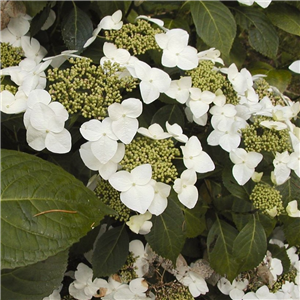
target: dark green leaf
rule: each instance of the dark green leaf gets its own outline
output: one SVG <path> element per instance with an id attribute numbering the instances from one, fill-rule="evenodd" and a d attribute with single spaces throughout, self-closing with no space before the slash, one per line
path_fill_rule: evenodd
<path id="1" fill-rule="evenodd" d="M 284 221 L 283 229 L 285 234 L 285 236 L 288 242 L 289 246 L 295 246 L 300 245 L 300 233 L 299 235 L 300 229 L 300 218 L 296 218 L 286 217 Z"/>
<path id="2" fill-rule="evenodd" d="M 201 234 L 206 228 L 205 214 L 207 210 L 207 208 L 203 206 L 199 201 L 193 209 L 189 209 L 185 207 L 183 208 L 185 221 L 186 229 L 186 235 L 188 238 L 192 238 L 197 236 Z"/>
<path id="3" fill-rule="evenodd" d="M 264 13 L 257 9 L 252 7 L 238 7 L 237 12 L 236 19 L 238 24 L 244 29 L 247 29 L 249 33 L 249 42 L 252 47 L 257 51 L 266 56 L 271 58 L 275 58 L 278 50 L 279 43 L 279 39 L 276 31 L 274 26 L 268 20 Z"/>
<path id="4" fill-rule="evenodd" d="M 104 16 L 111 15 L 119 9 L 123 11 L 124 7 L 124 1 L 98 1 L 96 2 L 98 6 L 98 7 L 102 14 L 102 19 Z"/>
<path id="5" fill-rule="evenodd" d="M 192 17 L 195 25 L 198 36 L 208 45 L 216 48 L 225 54 L 229 54 L 231 48 L 236 34 L 236 24 L 232 14 L 228 8 L 224 4 L 219 1 L 191 1 L 190 4 Z"/>
<path id="6" fill-rule="evenodd" d="M 274 25 L 287 32 L 293 34 L 300 36 L 300 11 L 295 7 L 291 6 L 286 3 L 274 3 L 273 5 L 269 6 L 266 10 L 267 15 L 268 17 Z"/>
<path id="7" fill-rule="evenodd" d="M 100 237 L 96 243 L 93 254 L 92 258 L 92 262 L 94 274 L 95 277 L 99 277 L 108 276 L 118 271 L 124 264 L 128 255 L 129 251 L 129 240 L 128 235 L 126 231 L 125 226 L 120 226 L 109 230 Z"/>
<path id="8" fill-rule="evenodd" d="M 62 36 L 67 47 L 71 50 L 78 50 L 77 53 L 81 53 L 83 49 L 83 46 L 88 39 L 92 36 L 93 28 L 92 22 L 87 14 L 76 6 L 70 12 L 63 20 L 62 25 Z"/>
<path id="9" fill-rule="evenodd" d="M 251 220 L 247 224 L 239 233 L 234 241 L 233 246 L 233 255 L 236 259 L 239 264 L 239 272 L 250 270 L 258 266 L 263 259 L 266 253 L 267 247 L 267 241 L 265 232 L 263 227 L 253 214 Z"/>
<path id="10" fill-rule="evenodd" d="M 2 268 L 14 268 L 34 263 L 45 259 L 68 248 L 88 232 L 93 224 L 98 225 L 102 218 L 111 211 L 93 193 L 74 177 L 59 167 L 32 155 L 20 152 L 8 150 L 1 150 L 1 159 L 2 172 L 1 181 L 1 224 L 2 234 L 1 238 Z M 66 210 L 66 212 L 54 210 Z"/>
<path id="11" fill-rule="evenodd" d="M 153 117 L 151 121 L 152 124 L 157 123 L 163 127 L 161 128 L 165 128 L 165 124 L 167 120 L 172 126 L 175 123 L 179 124 L 182 128 L 184 125 L 184 115 L 182 109 L 177 105 L 165 105 L 156 112 Z"/>
<path id="12" fill-rule="evenodd" d="M 26 7 L 26 13 L 32 17 L 33 17 L 43 10 L 46 6 L 48 2 L 49 1 L 23 1 Z"/>
<path id="13" fill-rule="evenodd" d="M 182 249 L 184 245 L 185 239 L 185 235 L 183 231 L 184 219 L 183 213 L 180 208 L 176 203 L 169 199 L 168 206 L 164 213 L 158 216 L 153 216 L 151 220 L 153 224 L 151 231 L 145 236 L 147 241 L 151 247 L 157 254 L 169 259 L 175 262 Z"/>
<path id="14" fill-rule="evenodd" d="M 267 74 L 267 78 L 266 79 L 268 83 L 272 86 L 275 86 L 281 93 L 285 92 L 291 82 L 292 76 L 291 72 L 287 70 L 282 70 L 272 69 L 274 70 L 270 70 Z"/>
<path id="15" fill-rule="evenodd" d="M 43 261 L 27 266 L 14 269 L 6 269 L 2 270 L 1 279 L 1 295 L 3 300 L 40 300 L 49 295 L 53 292 L 53 290 L 59 287 L 67 267 L 68 257 L 68 251 L 63 251 Z"/>
<path id="16" fill-rule="evenodd" d="M 232 217 L 235 224 L 238 229 L 238 230 L 242 230 L 247 223 L 251 220 L 252 216 L 252 215 L 255 211 L 253 206 L 251 202 L 243 200 L 244 199 L 235 198 L 233 202 L 232 209 Z"/>
<path id="17" fill-rule="evenodd" d="M 227 275 L 227 277 L 231 282 L 238 274 L 238 266 L 236 262 L 235 258 L 232 254 L 233 244 L 238 232 L 235 228 L 224 221 L 217 218 L 215 222 L 211 228 L 208 234 L 207 241 L 208 254 L 210 265 L 215 271 L 221 275 Z"/>

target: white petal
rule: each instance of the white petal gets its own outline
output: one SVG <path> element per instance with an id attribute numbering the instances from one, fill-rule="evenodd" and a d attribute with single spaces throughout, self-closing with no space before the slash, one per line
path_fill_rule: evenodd
<path id="1" fill-rule="evenodd" d="M 244 164 L 236 164 L 238 165 L 234 165 L 233 168 L 232 172 L 234 177 L 238 183 L 239 185 L 243 185 L 247 182 L 249 181 L 249 180 L 252 176 L 254 172 L 254 169 L 246 168 L 248 167 Z"/>
<path id="2" fill-rule="evenodd" d="M 118 168 L 118 164 L 112 161 L 108 161 L 106 164 L 102 164 L 100 165 L 98 170 L 100 175 L 104 180 L 108 180 L 115 172 L 116 174 L 116 172 Z"/>
<path id="3" fill-rule="evenodd" d="M 85 139 L 91 141 L 97 141 L 102 135 L 102 125 L 101 121 L 94 119 L 91 120 L 86 122 L 82 124 L 80 128 L 80 132 Z"/>
<path id="4" fill-rule="evenodd" d="M 91 150 L 91 143 L 93 142 L 87 142 L 83 144 L 82 144 L 79 150 L 79 151 L 81 158 L 86 166 L 90 169 L 96 171 L 98 171 L 102 164 L 100 162 L 94 155 Z"/>
<path id="5" fill-rule="evenodd" d="M 300 60 L 297 60 L 293 62 L 289 67 L 290 70 L 296 73 L 300 74 Z"/>
<path id="6" fill-rule="evenodd" d="M 165 49 L 164 51 L 163 49 L 162 60 L 161 62 L 163 66 L 171 68 L 177 66 L 178 58 L 178 56 L 173 52 L 167 49 Z"/>
<path id="7" fill-rule="evenodd" d="M 114 188 L 118 191 L 123 192 L 129 190 L 132 186 L 133 183 L 132 176 L 129 172 L 125 171 L 120 171 L 114 174 L 109 178 L 109 182 L 113 188 Z"/>
<path id="8" fill-rule="evenodd" d="M 30 147 L 38 151 L 39 151 L 43 150 L 46 146 L 45 145 L 46 132 L 41 131 L 37 130 L 30 125 L 29 125 L 27 129 L 26 136 L 27 141 Z"/>
<path id="9" fill-rule="evenodd" d="M 143 278 L 137 278 L 132 280 L 131 280 L 129 284 L 130 289 L 134 294 L 138 294 L 146 292 L 148 289 L 148 285 L 145 279 Z"/>
<path id="10" fill-rule="evenodd" d="M 55 101 L 50 103 L 49 106 L 54 112 L 56 116 L 57 116 L 62 119 L 61 120 L 65 122 L 68 119 L 69 115 L 65 107 L 59 102 Z"/>
<path id="11" fill-rule="evenodd" d="M 154 196 L 154 198 L 151 204 L 148 208 L 148 211 L 153 214 L 157 216 L 163 213 L 167 206 L 168 202 L 167 198 L 162 196 L 158 193 L 155 193 Z M 169 187 L 171 188 L 170 185 Z"/>
<path id="12" fill-rule="evenodd" d="M 121 104 L 124 109 L 125 113 L 126 111 L 126 116 L 133 118 L 136 118 L 140 116 L 142 112 L 142 107 L 143 109 L 142 103 L 139 99 L 133 98 L 130 98 L 123 100 Z"/>
<path id="13" fill-rule="evenodd" d="M 103 136 L 98 140 L 92 143 L 91 148 L 93 153 L 96 157 L 102 164 L 106 164 L 108 161 L 112 159 L 116 152 L 118 147 L 118 145 L 117 141 L 110 139 L 107 135 Z"/>
<path id="14" fill-rule="evenodd" d="M 198 191 L 196 187 L 192 185 L 189 185 L 182 189 L 182 191 L 179 195 L 178 193 L 178 198 L 182 204 L 189 208 L 189 209 L 193 208 L 196 204 L 198 199 Z"/>
<path id="15" fill-rule="evenodd" d="M 125 144 L 129 144 L 133 139 L 137 131 L 139 124 L 137 119 L 136 119 L 124 117 L 120 119 L 112 122 L 112 129 L 114 133 L 118 138 L 119 140 Z"/>
<path id="16" fill-rule="evenodd" d="M 194 162 L 193 163 L 193 168 L 196 172 L 200 173 L 204 173 L 212 171 L 215 169 L 215 166 L 212 160 L 208 154 L 206 152 L 202 151 L 199 155 L 193 158 Z M 185 161 L 184 162 L 185 164 Z"/>
<path id="17" fill-rule="evenodd" d="M 186 46 L 182 52 L 180 53 L 177 64 L 178 68 L 179 68 L 183 70 L 190 70 L 196 68 L 198 65 L 198 60 L 197 51 L 194 47 L 188 46 L 187 47 Z"/>
<path id="18" fill-rule="evenodd" d="M 133 182 L 138 185 L 145 185 L 149 183 L 151 179 L 152 175 L 152 168 L 150 164 L 144 164 L 135 168 L 131 171 L 132 177 Z"/>
<path id="19" fill-rule="evenodd" d="M 155 39 L 160 48 L 163 49 L 167 48 L 169 38 L 168 37 L 165 33 L 160 33 L 155 35 Z"/>
<path id="20" fill-rule="evenodd" d="M 150 185 L 145 185 L 141 186 L 137 185 L 133 186 L 125 192 L 121 192 L 120 199 L 122 202 L 124 204 L 129 208 L 142 214 L 144 214 L 147 210 L 151 203 L 154 197 L 154 191 L 153 187 L 149 184 Z M 116 173 L 117 174 L 121 172 Z"/>
<path id="21" fill-rule="evenodd" d="M 139 85 L 142 98 L 144 103 L 149 104 L 159 98 L 160 93 L 158 89 L 150 83 L 146 81 L 141 81 Z"/>
<path id="22" fill-rule="evenodd" d="M 60 153 L 60 154 L 64 153 L 68 153 L 71 149 L 72 144 L 71 141 L 71 135 L 68 130 L 64 129 L 61 132 L 57 133 L 53 133 L 51 132 L 47 134 L 45 141 L 45 145 L 48 150 L 55 153 Z"/>
<path id="23" fill-rule="evenodd" d="M 28 96 L 28 107 L 32 109 L 35 104 L 40 102 L 46 104 L 46 105 L 50 103 L 51 102 L 51 98 L 50 94 L 46 91 L 42 89 L 34 89 L 36 90 L 31 91 Z"/>

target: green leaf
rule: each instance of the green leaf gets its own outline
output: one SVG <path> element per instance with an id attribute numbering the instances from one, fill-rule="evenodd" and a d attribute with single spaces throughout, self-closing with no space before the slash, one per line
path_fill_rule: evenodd
<path id="1" fill-rule="evenodd" d="M 33 17 L 43 10 L 46 6 L 48 2 L 49 1 L 23 1 L 26 7 L 26 13 L 32 17 Z"/>
<path id="2" fill-rule="evenodd" d="M 206 224 L 205 215 L 207 208 L 202 206 L 202 205 L 199 201 L 193 209 L 189 209 L 185 207 L 183 209 L 186 228 L 186 235 L 188 238 L 192 238 L 197 236 L 201 234 L 206 228 Z"/>
<path id="3" fill-rule="evenodd" d="M 252 7 L 237 7 L 236 21 L 243 29 L 247 29 L 249 33 L 249 42 L 252 47 L 257 51 L 266 56 L 271 58 L 275 58 L 277 54 L 279 43 L 279 39 L 276 30 L 272 24 L 271 25 L 264 13 L 257 9 Z"/>
<path id="4" fill-rule="evenodd" d="M 88 39 L 92 36 L 93 28 L 92 22 L 87 14 L 83 11 L 74 5 L 74 7 L 68 15 L 63 19 L 62 26 L 62 36 L 65 43 L 69 50 L 78 50 L 78 53 L 81 53 L 83 50 L 83 46 Z"/>
<path id="5" fill-rule="evenodd" d="M 185 235 L 183 231 L 184 217 L 182 212 L 180 208 L 176 203 L 169 199 L 168 206 L 164 212 L 164 213 L 158 216 L 153 216 L 151 220 L 153 224 L 151 231 L 145 237 L 147 241 L 153 250 L 159 255 L 165 258 L 172 260 L 174 264 L 184 245 L 185 241 Z"/>
<path id="6" fill-rule="evenodd" d="M 255 210 L 251 202 L 247 201 L 237 198 L 235 198 L 233 202 L 232 209 L 232 217 L 235 224 L 238 229 L 238 230 L 242 230 L 246 224 L 250 221 L 251 217 Z"/>
<path id="7" fill-rule="evenodd" d="M 279 89 L 279 91 L 283 93 L 288 87 L 291 81 L 292 77 L 292 75 L 290 71 L 286 70 L 282 70 L 272 69 L 274 70 L 270 70 L 267 74 L 267 78 L 265 78 L 268 83 L 272 86 L 274 86 Z"/>
<path id="8" fill-rule="evenodd" d="M 215 47 L 223 53 L 228 55 L 232 46 L 236 33 L 236 24 L 232 14 L 228 8 L 224 4 L 219 1 L 191 1 L 190 4 L 192 17 L 195 25 L 198 36 L 208 45 L 211 47 Z"/>
<path id="9" fill-rule="evenodd" d="M 123 11 L 124 9 L 124 1 L 96 1 L 98 7 L 102 14 L 102 17 L 109 15 L 111 15 L 119 9 Z"/>
<path id="10" fill-rule="evenodd" d="M 108 276 L 118 271 L 124 264 L 128 255 L 129 251 L 129 239 L 124 225 L 122 226 L 116 227 L 107 231 L 100 237 L 96 243 L 92 258 L 92 263 L 93 267 L 94 277 L 101 277 Z"/>
<path id="11" fill-rule="evenodd" d="M 241 186 L 237 183 L 232 174 L 232 169 L 229 167 L 224 167 L 222 174 L 222 177 L 223 183 L 225 187 L 232 195 L 236 197 L 244 200 L 248 200 L 249 198 L 249 194 L 245 186 Z"/>
<path id="12" fill-rule="evenodd" d="M 286 217 L 286 219 L 284 221 L 283 230 L 285 234 L 285 236 L 288 242 L 289 246 L 296 246 L 300 245 L 300 233 L 299 235 L 300 229 L 300 218 L 296 218 Z"/>
<path id="13" fill-rule="evenodd" d="M 90 230 L 93 223 L 97 226 L 105 214 L 109 214 L 111 209 L 107 208 L 93 192 L 84 186 L 82 182 L 59 167 L 32 155 L 10 150 L 1 150 L 1 165 L 2 169 L 1 184 L 1 224 L 2 234 L 1 238 L 2 268 L 14 268 L 34 263 L 43 260 L 70 247 Z M 66 210 L 66 212 L 52 210 Z"/>
<path id="14" fill-rule="evenodd" d="M 287 3 L 274 3 L 273 5 L 269 6 L 266 10 L 267 15 L 268 17 L 274 25 L 287 32 L 293 34 L 300 36 L 300 12 L 296 7 L 288 5 Z"/>
<path id="15" fill-rule="evenodd" d="M 182 128 L 184 125 L 184 115 L 182 109 L 178 106 L 180 105 L 165 105 L 157 111 L 154 115 L 151 121 L 152 124 L 157 123 L 163 127 L 161 128 L 165 128 L 165 124 L 167 120 L 172 126 L 175 123 L 179 124 Z"/>
<path id="16" fill-rule="evenodd" d="M 40 300 L 50 295 L 53 291 L 55 289 L 59 287 L 67 267 L 68 257 L 68 251 L 62 251 L 54 256 L 50 257 L 44 261 L 39 262 L 31 265 L 14 269 L 4 269 L 1 273 L 1 293 L 2 299 L 13 300 L 11 299 L 24 300 Z"/>
<path id="17" fill-rule="evenodd" d="M 233 255 L 236 259 L 239 264 L 239 272 L 246 271 L 255 268 L 263 259 L 266 253 L 267 247 L 267 241 L 265 232 L 263 227 L 258 220 L 256 220 L 254 214 L 251 219 L 243 229 L 239 233 L 234 241 L 233 246 Z"/>
<path id="18" fill-rule="evenodd" d="M 207 241 L 208 256 L 210 265 L 215 271 L 221 275 L 227 275 L 227 277 L 231 282 L 238 274 L 238 266 L 236 262 L 235 258 L 232 254 L 233 244 L 238 232 L 235 228 L 224 221 L 217 218 L 210 230 L 208 234 Z"/>

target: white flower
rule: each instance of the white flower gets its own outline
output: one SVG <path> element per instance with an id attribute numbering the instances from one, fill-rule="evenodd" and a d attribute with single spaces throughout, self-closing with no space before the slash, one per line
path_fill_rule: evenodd
<path id="1" fill-rule="evenodd" d="M 79 50 L 64 50 L 66 51 L 62 51 L 61 54 L 57 54 L 59 55 L 44 58 L 43 61 L 47 61 L 49 60 L 51 61 L 50 65 L 54 68 L 59 68 L 65 61 L 71 57 L 80 58 L 82 57 L 78 55 L 73 54 L 75 53 Z"/>
<path id="2" fill-rule="evenodd" d="M 114 174 L 109 178 L 109 182 L 116 190 L 120 191 L 120 201 L 124 204 L 129 208 L 142 214 L 144 214 L 152 203 L 154 196 L 154 190 L 151 184 L 152 168 L 150 164 L 143 164 L 133 169 L 130 173 L 126 171 L 120 171 Z"/>
<path id="3" fill-rule="evenodd" d="M 267 8 L 270 4 L 273 1 L 271 0 L 238 0 L 238 2 L 248 6 L 254 5 L 252 4 L 255 2 L 260 6 L 263 8 Z"/>
<path id="4" fill-rule="evenodd" d="M 132 240 L 129 244 L 129 251 L 133 253 L 133 254 L 136 259 L 134 263 L 134 268 L 136 268 L 136 270 L 135 271 L 138 277 L 143 277 L 149 270 L 149 264 L 147 252 L 147 247 L 145 247 L 141 240 L 135 239 L 137 240 Z"/>
<path id="5" fill-rule="evenodd" d="M 129 221 L 126 222 L 126 224 L 130 229 L 133 232 L 137 234 L 141 234 L 144 235 L 149 233 L 153 225 L 151 221 L 148 221 L 152 218 L 152 214 L 148 211 L 146 213 L 138 215 L 131 216 L 129 220 Z"/>
<path id="6" fill-rule="evenodd" d="M 127 286 L 127 284 L 121 283 L 120 277 L 116 274 L 109 276 L 108 281 L 107 281 L 103 279 L 99 279 L 97 282 L 100 288 L 99 289 L 99 296 L 100 296 L 102 300 L 113 300 L 114 298 L 114 293 L 120 289 L 126 288 Z"/>
<path id="7" fill-rule="evenodd" d="M 195 117 L 195 116 L 190 109 L 190 107 L 186 107 L 185 109 L 185 113 L 187 118 L 189 122 L 194 122 L 199 125 L 204 126 L 207 124 L 208 116 L 207 112 L 198 118 Z"/>
<path id="8" fill-rule="evenodd" d="M 157 216 L 163 213 L 166 208 L 168 203 L 167 199 L 169 195 L 171 190 L 171 186 L 167 184 L 160 182 L 156 182 L 156 181 L 152 179 L 151 182 L 152 187 L 153 185 L 154 191 L 154 198 L 151 204 L 148 209 L 150 213 L 155 215 Z"/>
<path id="9" fill-rule="evenodd" d="M 200 173 L 205 173 L 214 170 L 215 166 L 212 160 L 208 154 L 202 150 L 202 148 L 201 144 L 199 140 L 196 136 L 191 136 L 193 137 L 190 137 L 185 146 L 179 146 L 182 150 L 183 154 L 183 160 L 184 164 L 188 169 L 192 169 L 197 172 Z"/>
<path id="10" fill-rule="evenodd" d="M 176 99 L 179 103 L 183 104 L 188 100 L 189 96 L 189 91 L 192 85 L 192 80 L 190 76 L 186 77 L 181 77 L 179 80 L 175 80 L 171 81 L 171 83 L 169 89 L 164 93 L 171 98 Z"/>
<path id="11" fill-rule="evenodd" d="M 294 201 L 290 201 L 287 206 L 286 209 L 287 212 L 290 217 L 300 217 L 300 210 L 298 208 L 298 204 L 297 200 L 292 200 Z"/>
<path id="12" fill-rule="evenodd" d="M 93 271 L 89 267 L 82 263 L 81 263 L 77 266 L 77 270 L 75 272 L 75 281 L 72 282 L 69 287 L 69 291 L 70 295 L 77 299 L 84 300 L 88 300 L 90 299 L 96 294 L 98 289 L 101 282 L 101 280 L 97 278 L 96 277 L 93 281 Z"/>
<path id="13" fill-rule="evenodd" d="M 117 103 L 111 104 L 108 108 L 108 114 L 112 121 L 112 129 L 114 133 L 118 138 L 120 140 L 125 144 L 129 144 L 132 140 L 137 132 L 139 123 L 137 119 L 142 113 L 142 103 L 139 99 L 133 98 L 130 98 L 123 100 L 121 104 Z"/>
<path id="14" fill-rule="evenodd" d="M 29 36 L 24 36 L 21 41 L 21 46 L 24 52 L 25 56 L 25 57 L 29 58 L 33 60 L 38 64 L 47 53 L 47 51 L 44 47 L 40 45 L 39 41 L 34 38 L 30 38 Z"/>
<path id="15" fill-rule="evenodd" d="M 194 207 L 196 204 L 198 200 L 198 191 L 196 187 L 195 188 L 195 184 L 197 180 L 196 172 L 192 169 L 188 169 L 188 170 L 183 171 L 180 177 L 176 179 L 174 183 L 173 188 L 178 195 L 178 198 L 181 203 L 190 209 Z"/>
<path id="16" fill-rule="evenodd" d="M 37 89 L 29 93 L 27 103 L 27 109 L 23 117 L 25 127 L 27 131 L 26 135 L 28 144 L 34 149 L 40 151 L 46 148 L 50 151 L 56 153 L 65 153 L 70 151 L 71 147 L 71 134 L 64 128 L 64 124 L 68 117 L 68 113 L 61 103 L 57 102 L 51 102 L 51 95 L 46 91 Z"/>
<path id="17" fill-rule="evenodd" d="M 105 164 L 113 158 L 117 151 L 118 146 L 117 139 L 118 139 L 113 132 L 111 127 L 111 123 L 112 123 L 111 119 L 107 117 L 102 121 L 94 119 L 86 122 L 82 124 L 80 128 L 80 132 L 84 138 L 91 142 L 91 150 L 95 157 L 99 160 L 101 164 Z"/>
<path id="18" fill-rule="evenodd" d="M 289 67 L 290 70 L 296 73 L 300 74 L 300 60 L 297 60 L 293 62 Z"/>
<path id="19" fill-rule="evenodd" d="M 295 300 L 300 298 L 300 294 L 299 285 L 296 283 L 300 281 L 296 281 L 295 280 L 296 284 L 293 282 L 285 281 L 282 286 L 278 293 L 279 293 L 278 298 L 279 299 L 285 299 L 283 300 L 290 299 L 295 299 Z"/>
<path id="20" fill-rule="evenodd" d="M 103 18 L 100 22 L 98 26 L 106 30 L 118 30 L 122 28 L 123 24 L 122 20 L 121 22 L 122 16 L 122 12 L 120 9 L 110 16 L 107 16 Z"/>
<path id="21" fill-rule="evenodd" d="M 103 65 L 105 61 L 110 61 L 113 63 L 115 62 L 121 65 L 122 66 L 129 62 L 130 57 L 131 57 L 129 52 L 125 49 L 119 49 L 112 43 L 105 42 L 103 46 L 103 52 L 105 56 L 100 59 L 100 64 Z"/>
<path id="22" fill-rule="evenodd" d="M 171 137 L 172 135 L 166 132 L 165 133 L 163 129 L 159 124 L 155 123 L 151 125 L 150 125 L 148 129 L 143 127 L 140 127 L 137 132 L 152 139 L 156 140 L 165 139 Z"/>
<path id="23" fill-rule="evenodd" d="M 242 299 L 242 298 L 244 295 L 244 291 L 247 287 L 249 282 L 247 279 L 240 280 L 238 279 L 234 279 L 232 283 L 232 285 L 227 279 L 223 277 L 218 282 L 218 287 L 221 292 L 226 295 L 229 295 L 231 299 Z"/>
<path id="24" fill-rule="evenodd" d="M 115 300 L 126 300 L 126 299 L 130 300 L 147 299 L 151 299 L 147 297 L 145 293 L 148 289 L 148 285 L 145 279 L 143 278 L 137 278 L 130 281 L 129 285 L 122 289 L 115 292 L 114 297 Z"/>
<path id="25" fill-rule="evenodd" d="M 199 61 L 204 60 L 209 60 L 213 62 L 214 63 L 218 62 L 219 63 L 223 65 L 224 65 L 224 63 L 222 59 L 220 57 L 220 51 L 214 48 L 210 48 L 210 49 L 203 51 L 202 51 L 197 54 L 198 58 Z"/>
<path id="26" fill-rule="evenodd" d="M 283 270 L 283 266 L 282 265 L 281 260 L 280 260 L 276 258 L 271 258 L 270 261 L 270 265 L 269 269 L 272 275 L 273 275 L 274 281 L 275 283 L 277 280 L 277 276 L 282 274 Z"/>
<path id="27" fill-rule="evenodd" d="M 30 21 L 29 23 L 30 18 L 28 15 L 24 15 L 22 14 L 15 18 L 11 18 L 7 26 L 8 27 L 1 31 L 0 40 L 0 42 L 7 43 L 11 44 L 14 47 L 21 47 L 21 42 L 23 38 L 28 31 L 30 27 Z"/>
<path id="28" fill-rule="evenodd" d="M 79 151 L 81 158 L 86 166 L 90 169 L 96 171 L 98 171 L 100 175 L 103 179 L 108 180 L 110 176 L 116 172 L 118 168 L 119 164 L 119 163 L 123 158 L 125 154 L 125 145 L 122 143 L 118 143 L 116 152 L 112 158 L 104 164 L 100 162 L 98 158 L 93 154 L 92 147 L 93 142 L 89 142 L 82 144 L 79 150 Z"/>
<path id="29" fill-rule="evenodd" d="M 290 157 L 288 151 L 284 151 L 283 153 L 276 152 L 276 155 L 274 161 L 273 159 L 274 170 L 274 174 L 275 180 L 277 185 L 280 185 L 287 181 L 290 175 L 291 170 L 288 166 L 288 164 L 290 161 Z"/>
<path id="30" fill-rule="evenodd" d="M 232 150 L 229 155 L 231 160 L 234 164 L 232 172 L 234 177 L 238 183 L 239 185 L 243 185 L 251 178 L 255 171 L 255 168 L 260 162 L 263 158 L 263 155 L 259 153 L 253 152 L 248 152 L 248 153 L 242 148 L 238 148 L 233 150 Z"/>
<path id="31" fill-rule="evenodd" d="M 20 89 L 14 96 L 10 91 L 4 90 L 0 93 L 0 107 L 1 111 L 7 114 L 17 114 L 25 111 L 27 107 L 27 97 L 24 92 Z"/>
<path id="32" fill-rule="evenodd" d="M 181 126 L 176 123 L 175 123 L 172 125 L 171 126 L 167 120 L 166 124 L 166 128 L 169 134 L 171 134 L 173 138 L 174 138 L 180 142 L 185 143 L 187 142 L 188 138 L 184 133 L 183 135 L 183 131 L 181 127 Z"/>
<path id="33" fill-rule="evenodd" d="M 190 292 L 191 293 L 193 297 L 197 297 L 201 295 L 202 294 L 206 294 L 209 290 L 206 281 L 198 274 L 190 270 L 188 270 L 185 275 L 181 278 L 178 279 L 176 275 L 176 277 L 183 285 L 188 287 Z"/>
<path id="34" fill-rule="evenodd" d="M 155 35 L 155 39 L 160 48 L 163 49 L 162 60 L 162 65 L 166 67 L 173 67 L 177 66 L 179 68 L 183 70 L 190 70 L 198 66 L 198 62 L 197 51 L 194 47 L 188 46 L 189 34 L 185 30 L 179 29 L 172 29 L 164 33 L 160 33 Z"/>
<path id="35" fill-rule="evenodd" d="M 214 100 L 216 96 L 215 94 L 209 91 L 203 91 L 203 92 L 198 88 L 191 88 L 190 91 L 190 96 L 186 104 L 190 109 L 195 117 L 198 118 L 202 116 L 209 111 L 209 104 L 211 104 Z"/>
<path id="36" fill-rule="evenodd" d="M 136 77 L 141 80 L 139 86 L 142 98 L 145 104 L 149 104 L 159 98 L 160 93 L 166 92 L 170 88 L 171 79 L 169 75 L 165 72 L 157 68 L 152 68 L 146 63 L 142 61 L 135 61 L 133 69 L 129 68 L 128 69 L 132 75 L 132 76 Z"/>
<path id="37" fill-rule="evenodd" d="M 229 122 L 231 125 L 231 121 L 233 117 L 237 114 L 237 112 L 234 105 L 230 104 L 226 104 L 223 106 L 214 106 L 210 109 L 210 113 L 213 115 L 211 121 L 212 125 L 214 129 L 222 130 L 224 127 L 228 129 Z"/>
<path id="38" fill-rule="evenodd" d="M 98 26 L 94 29 L 92 33 L 92 37 L 91 37 L 87 40 L 83 46 L 83 48 L 86 48 L 93 43 L 96 39 L 98 35 L 102 28 L 101 27 L 99 23 Z"/>

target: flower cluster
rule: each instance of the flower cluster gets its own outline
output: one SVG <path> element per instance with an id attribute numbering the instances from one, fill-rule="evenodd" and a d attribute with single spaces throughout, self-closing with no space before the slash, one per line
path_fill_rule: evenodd
<path id="1" fill-rule="evenodd" d="M 87 170 L 97 178 L 92 188 L 99 199 L 116 212 L 108 217 L 112 226 L 122 223 L 130 234 L 129 253 L 125 265 L 120 266 L 120 271 L 103 278 L 94 278 L 92 269 L 85 264 L 79 263 L 68 293 L 78 300 L 87 300 L 97 296 L 104 299 L 192 299 L 209 292 L 208 282 L 212 283 L 214 275 L 219 279 L 214 282 L 222 293 L 233 299 L 292 299 L 299 296 L 298 284 L 300 268 L 298 254 L 283 240 L 273 239 L 270 244 L 277 243 L 279 251 L 267 251 L 264 259 L 255 269 L 240 273 L 235 279 L 229 280 L 225 274 L 216 275 L 209 262 L 203 259 L 188 263 L 180 252 L 185 244 L 176 245 L 177 260 L 172 262 L 151 249 L 151 234 L 158 231 L 156 225 L 162 223 L 169 239 L 173 229 L 167 227 L 166 220 L 175 221 L 169 210 L 173 205 L 183 219 L 178 226 L 184 235 L 195 218 L 206 231 L 206 221 L 201 224 L 202 210 L 216 206 L 216 193 L 212 186 L 221 186 L 220 193 L 230 205 L 252 207 L 257 218 L 268 218 L 270 225 L 276 217 L 299 218 L 298 202 L 293 193 L 283 200 L 282 188 L 291 178 L 300 178 L 300 128 L 294 124 L 300 109 L 300 104 L 275 91 L 259 76 L 254 76 L 244 67 L 240 71 L 234 63 L 226 67 L 217 49 L 213 48 L 200 52 L 189 44 L 189 33 L 181 28 L 167 29 L 160 20 L 140 15 L 135 24 L 123 24 L 121 10 L 104 17 L 84 44 L 86 50 L 104 29 L 103 57 L 95 64 L 92 59 L 76 55 L 76 50 L 67 50 L 56 56 L 46 57 L 46 50 L 36 39 L 29 37 L 30 17 L 23 14 L 11 19 L 6 29 L 1 31 L 1 48 L 5 54 L 0 75 L 9 77 L 11 84 L 3 85 L 1 93 L 1 111 L 6 114 L 22 114 L 28 146 L 37 151 L 47 150 L 54 153 L 69 153 L 74 147 Z M 143 56 L 150 50 L 158 52 L 160 63 L 147 63 Z M 230 167 L 232 179 L 218 177 L 222 168 Z M 285 271 L 282 262 L 275 256 L 280 252 L 290 259 Z M 219 242 L 218 233 L 214 232 L 213 242 L 208 247 L 208 252 Z M 238 234 L 235 228 L 230 238 L 232 242 Z M 237 226 L 241 235 L 247 224 Z M 186 237 L 197 238 L 194 233 L 189 232 Z M 167 272 L 172 279 L 168 281 L 163 275 Z M 249 6 L 254 1 L 239 1 Z M 140 240 L 132 239 L 136 235 L 143 236 Z M 232 199 L 227 196 L 228 191 L 233 193 Z M 236 221 L 226 215 L 231 223 Z"/>

